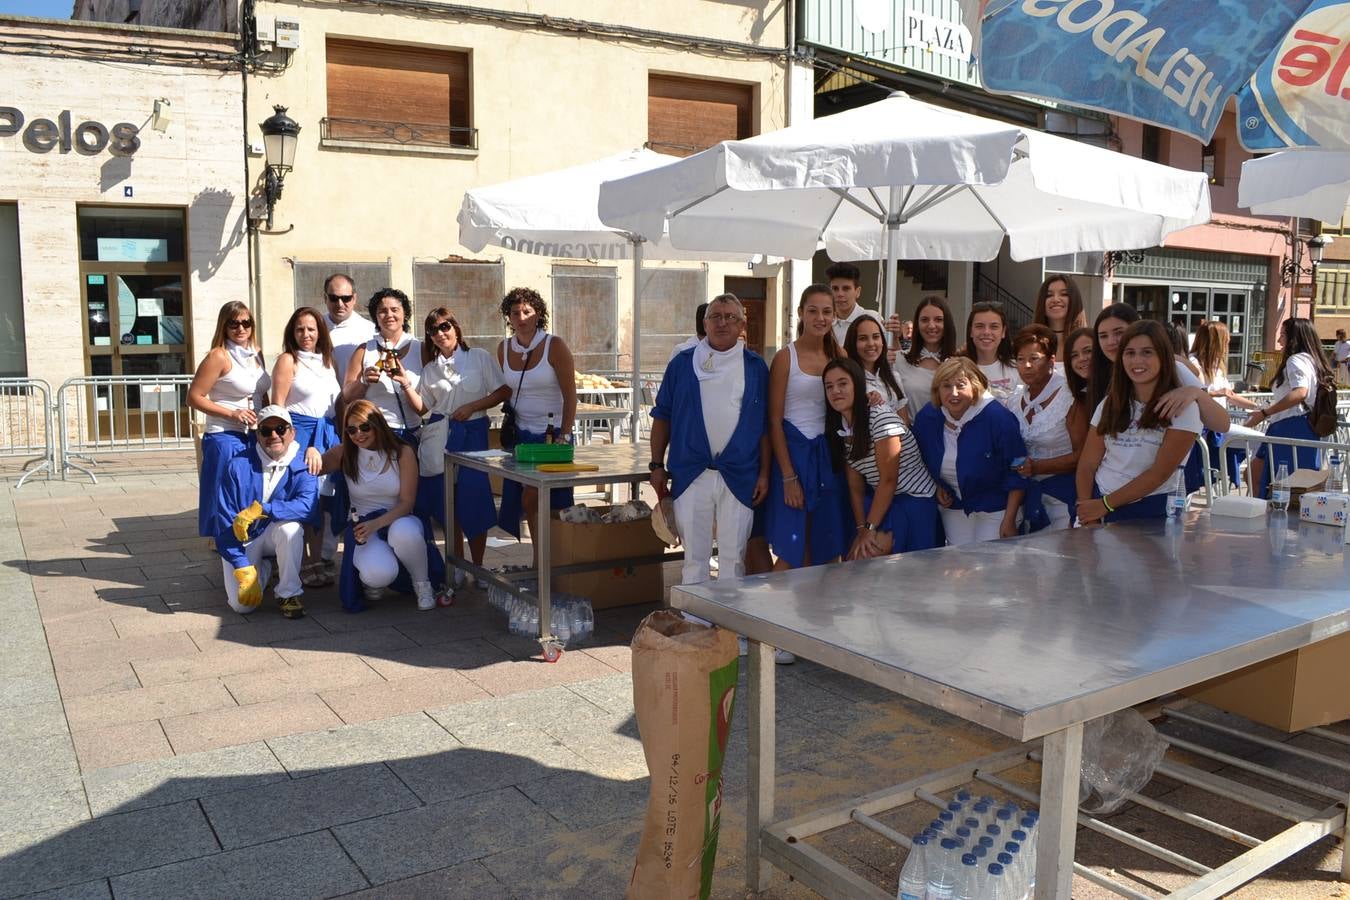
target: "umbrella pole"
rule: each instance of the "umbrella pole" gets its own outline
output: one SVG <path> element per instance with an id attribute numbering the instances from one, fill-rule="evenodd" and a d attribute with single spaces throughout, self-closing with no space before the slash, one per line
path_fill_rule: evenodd
<path id="1" fill-rule="evenodd" d="M 886 220 L 885 251 L 883 257 L 883 265 L 885 276 L 885 296 L 883 312 L 883 318 L 887 319 L 895 313 L 897 287 L 896 264 L 897 247 L 896 241 L 901 220 L 901 188 L 893 185 L 889 191 L 888 213 Z"/>
<path id="2" fill-rule="evenodd" d="M 631 343 L 632 377 L 630 384 L 631 408 L 630 437 L 633 444 L 639 443 L 639 427 L 641 396 L 640 367 L 640 348 L 641 336 L 640 321 L 641 281 L 643 254 L 643 240 L 633 238 L 633 283 L 632 338 Z"/>

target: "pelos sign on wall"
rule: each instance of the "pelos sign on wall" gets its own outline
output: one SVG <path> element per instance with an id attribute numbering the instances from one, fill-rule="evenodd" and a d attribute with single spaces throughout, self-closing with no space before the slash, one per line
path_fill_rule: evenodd
<path id="1" fill-rule="evenodd" d="M 97 155 L 106 150 L 116 156 L 131 156 L 140 148 L 139 130 L 136 125 L 124 122 L 115 124 L 110 128 L 97 121 L 84 121 L 75 126 L 71 111 L 67 110 L 60 112 L 56 119 L 42 118 L 26 119 L 24 113 L 16 107 L 0 106 L 0 138 L 19 137 L 24 147 L 33 153 L 47 153 L 55 149 L 64 154 L 74 151 L 87 156 Z"/>

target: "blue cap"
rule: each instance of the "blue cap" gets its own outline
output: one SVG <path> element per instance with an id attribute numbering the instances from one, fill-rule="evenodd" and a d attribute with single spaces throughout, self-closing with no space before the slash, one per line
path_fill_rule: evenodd
<path id="1" fill-rule="evenodd" d="M 966 853 L 961 857 L 962 864 L 966 866 L 973 866 L 977 865 L 977 859 L 975 855 L 971 853 Z"/>
<path id="2" fill-rule="evenodd" d="M 1010 822 L 1012 818 L 1012 811 L 1006 808 L 1002 808 L 996 812 L 996 817 L 999 821 L 1006 822 Z"/>
<path id="3" fill-rule="evenodd" d="M 983 845 L 978 845 L 973 848 L 972 852 L 976 857 L 977 859 L 981 859 L 987 856 L 989 847 Z"/>
<path id="4" fill-rule="evenodd" d="M 995 824 L 992 824 L 986 827 L 986 833 L 991 836 L 996 837 L 1001 836 L 1001 829 L 999 825 Z"/>
<path id="5" fill-rule="evenodd" d="M 945 850 L 953 850 L 957 848 L 960 842 L 952 838 L 945 838 L 941 840 L 941 848 Z"/>
<path id="6" fill-rule="evenodd" d="M 1003 864 L 997 862 L 989 865 L 987 871 L 990 876 L 999 877 L 1003 876 L 1004 868 Z"/>
<path id="7" fill-rule="evenodd" d="M 1005 842 L 1004 849 L 1010 854 L 1015 854 L 1020 851 L 1021 845 L 1020 843 L 1013 841 Z"/>
<path id="8" fill-rule="evenodd" d="M 971 833 L 970 829 L 964 826 L 960 826 L 955 829 L 955 834 L 959 837 L 963 839 L 970 837 Z"/>
<path id="9" fill-rule="evenodd" d="M 929 823 L 928 828 L 936 833 L 944 830 L 946 823 L 940 819 L 936 819 Z"/>
<path id="10" fill-rule="evenodd" d="M 1013 860 L 1013 854 L 1006 852 L 1000 852 L 997 856 L 998 863 L 1004 866 L 1012 865 Z"/>
<path id="11" fill-rule="evenodd" d="M 929 839 L 927 833 L 923 832 L 915 835 L 912 839 L 912 844 L 919 846 L 926 846 Z"/>
<path id="12" fill-rule="evenodd" d="M 1023 816 L 1020 820 L 1019 824 L 1020 824 L 1022 828 L 1029 831 L 1034 827 L 1038 819 L 1029 814 Z"/>
<path id="13" fill-rule="evenodd" d="M 974 806 L 975 810 L 982 813 L 988 811 L 991 805 L 984 801 L 978 801 Z"/>
<path id="14" fill-rule="evenodd" d="M 972 795 L 967 790 L 963 789 L 956 792 L 955 799 L 963 803 L 970 800 Z"/>
<path id="15" fill-rule="evenodd" d="M 963 825 L 973 831 L 974 830 L 978 829 L 980 822 L 978 818 L 970 817 L 964 820 Z"/>
<path id="16" fill-rule="evenodd" d="M 982 802 L 988 803 L 992 805 L 996 801 L 992 796 L 985 794 L 987 795 L 983 795 L 978 799 Z"/>
<path id="17" fill-rule="evenodd" d="M 938 818 L 945 822 L 950 822 L 954 820 L 954 816 L 952 812 L 948 810 L 943 810 L 938 814 Z"/>
<path id="18" fill-rule="evenodd" d="M 978 845 L 986 847 L 992 847 L 994 842 L 992 837 L 988 835 L 984 835 L 979 838 Z"/>
<path id="19" fill-rule="evenodd" d="M 1011 832 L 1011 838 L 1019 843 L 1025 843 L 1027 838 L 1027 833 L 1021 829 L 1016 829 Z"/>

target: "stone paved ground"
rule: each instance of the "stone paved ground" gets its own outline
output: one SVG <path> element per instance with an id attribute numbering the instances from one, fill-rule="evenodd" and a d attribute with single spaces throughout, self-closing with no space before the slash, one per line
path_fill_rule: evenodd
<path id="1" fill-rule="evenodd" d="M 531 657 L 532 642 L 511 638 L 473 590 L 451 609 L 422 614 L 395 600 L 357 617 L 344 615 L 332 592 L 310 592 L 304 621 L 284 621 L 271 605 L 246 618 L 224 606 L 218 560 L 195 535 L 195 477 L 179 455 L 103 465 L 100 483 L 39 481 L 0 492 L 0 884 L 0 897 L 92 898 L 497 897 L 619 897 L 627 881 L 641 825 L 648 780 L 632 709 L 627 643 L 648 606 L 599 613 L 595 643 L 550 666 Z M 1005 745 L 1004 739 L 803 661 L 779 670 L 779 810 L 788 813 L 876 789 Z M 744 706 L 727 757 L 724 828 L 714 896 L 743 897 Z M 1339 848 L 1328 838 L 1238 894 L 1249 897 L 1338 897 Z M 829 833 L 820 842 L 831 854 L 894 888 L 899 856 L 884 842 L 856 826 Z M 1079 859 L 1102 871 L 1130 868 L 1144 891 L 1177 887 L 1176 871 L 1081 831 Z M 1137 807 L 1127 807 L 1112 823 L 1216 865 L 1221 848 Z M 1279 822 L 1207 799 L 1206 812 L 1254 834 L 1273 834 Z M 815 896 L 778 875 L 769 898 Z M 1190 790 L 1158 778 L 1148 791 L 1180 797 Z M 491 550 L 491 565 L 518 560 L 522 549 Z M 908 810 L 885 820 L 908 831 L 920 818 Z M 1344 791 L 1350 777 L 1317 772 Z M 1074 895 L 1102 895 L 1080 878 Z"/>

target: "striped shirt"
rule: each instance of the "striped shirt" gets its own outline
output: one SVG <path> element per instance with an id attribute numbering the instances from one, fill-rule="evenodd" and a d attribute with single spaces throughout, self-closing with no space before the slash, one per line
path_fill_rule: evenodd
<path id="1" fill-rule="evenodd" d="M 858 460 L 849 460 L 848 464 L 863 476 L 869 486 L 875 488 L 879 482 L 879 475 L 874 442 L 889 437 L 899 437 L 901 441 L 901 450 L 895 495 L 905 494 L 918 497 L 931 497 L 935 495 L 935 484 L 921 458 L 917 442 L 898 416 L 885 404 L 870 408 L 870 428 L 873 445 L 865 457 Z"/>

